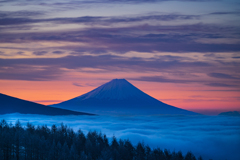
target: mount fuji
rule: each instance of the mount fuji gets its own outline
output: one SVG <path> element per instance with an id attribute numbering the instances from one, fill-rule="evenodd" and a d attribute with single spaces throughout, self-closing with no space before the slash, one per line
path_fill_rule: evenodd
<path id="1" fill-rule="evenodd" d="M 192 115 L 198 115 L 198 113 L 193 112 L 178 108 L 164 103 L 148 95 L 140 90 L 124 79 L 114 79 L 109 82 L 104 84 L 97 88 L 87 93 L 75 98 L 51 106 L 71 110 L 85 112 L 102 115 L 146 115 L 169 114 Z"/>

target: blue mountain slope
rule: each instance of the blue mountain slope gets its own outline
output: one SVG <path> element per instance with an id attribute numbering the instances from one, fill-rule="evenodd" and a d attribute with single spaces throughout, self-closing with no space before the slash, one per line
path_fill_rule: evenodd
<path id="1" fill-rule="evenodd" d="M 114 114 L 115 115 L 142 115 L 165 114 L 176 114 L 193 115 L 197 115 L 197 113 L 185 110 L 172 106 L 166 104 L 148 95 L 140 90 L 124 79 L 115 79 L 87 93 L 80 96 L 58 104 L 52 106 L 56 107 L 73 110 L 78 111 L 82 111 L 97 114 L 110 115 Z"/>
<path id="2" fill-rule="evenodd" d="M 0 93 L 0 114 L 18 113 L 27 114 L 31 114 L 50 115 L 92 115 L 94 114 L 90 114 L 81 112 L 71 111 L 69 110 L 56 108 L 43 105 L 28 101 L 20 99 L 6 95 Z"/>

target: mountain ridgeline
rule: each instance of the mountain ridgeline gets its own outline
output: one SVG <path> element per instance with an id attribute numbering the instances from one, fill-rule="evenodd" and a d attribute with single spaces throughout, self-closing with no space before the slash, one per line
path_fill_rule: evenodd
<path id="1" fill-rule="evenodd" d="M 52 105 L 52 106 L 60 108 L 91 113 L 95 114 L 104 115 L 150 115 L 167 114 L 194 115 L 198 115 L 198 113 L 193 112 L 178 108 L 164 103 L 148 95 L 140 90 L 124 79 L 114 79 L 109 82 L 104 84 L 97 88 L 87 93 L 80 96 L 58 104 Z"/>
<path id="2" fill-rule="evenodd" d="M 65 109 L 56 108 L 39 104 L 32 102 L 20 99 L 6 95 L 0 93 L 0 114 L 20 113 L 23 114 L 31 114 L 50 115 L 94 115 L 92 114 L 84 113 L 82 112 L 72 111 Z"/>

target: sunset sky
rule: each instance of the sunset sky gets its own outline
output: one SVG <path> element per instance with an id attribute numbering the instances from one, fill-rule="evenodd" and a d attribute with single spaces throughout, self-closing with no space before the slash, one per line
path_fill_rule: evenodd
<path id="1" fill-rule="evenodd" d="M 89 91 L 115 78 L 124 78 L 146 93 L 161 101 L 174 106 L 205 114 L 212 115 L 225 111 L 240 110 L 240 0 L 179 0 L 175 1 L 169 0 L 74 0 L 0 0 L 0 93 L 43 104 L 55 104 L 73 98 Z"/>

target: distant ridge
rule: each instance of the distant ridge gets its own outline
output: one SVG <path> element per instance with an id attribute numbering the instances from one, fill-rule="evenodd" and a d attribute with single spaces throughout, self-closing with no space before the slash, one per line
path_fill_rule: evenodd
<path id="1" fill-rule="evenodd" d="M 236 111 L 231 111 L 227 112 L 223 112 L 218 115 L 220 116 L 239 116 L 240 118 L 240 112 Z"/>
<path id="2" fill-rule="evenodd" d="M 80 96 L 58 104 L 52 106 L 56 107 L 78 111 L 81 111 L 98 114 L 109 115 L 145 115 L 168 114 L 173 114 L 194 115 L 198 115 L 198 113 L 193 112 L 178 108 L 164 103 L 148 95 L 140 90 L 124 79 L 114 79 L 109 82 L 104 84 L 97 88 L 87 93 Z"/>
<path id="3" fill-rule="evenodd" d="M 18 113 L 25 114 L 31 114 L 50 115 L 92 115 L 94 114 L 90 114 L 81 112 L 71 111 L 69 110 L 56 108 L 43 105 L 28 101 L 20 99 L 6 95 L 0 93 L 0 114 Z"/>

